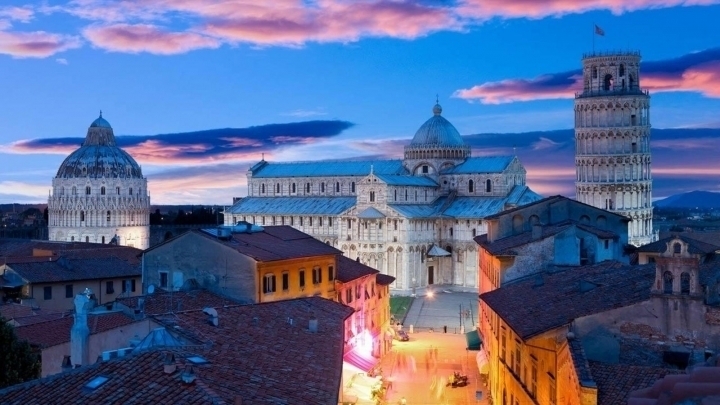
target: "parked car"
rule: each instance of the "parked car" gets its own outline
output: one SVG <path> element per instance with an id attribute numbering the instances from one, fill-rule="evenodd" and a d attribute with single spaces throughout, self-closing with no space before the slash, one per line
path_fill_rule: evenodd
<path id="1" fill-rule="evenodd" d="M 407 333 L 403 330 L 399 330 L 398 332 L 397 330 L 394 336 L 396 340 L 403 341 L 409 341 L 409 337 Z"/>

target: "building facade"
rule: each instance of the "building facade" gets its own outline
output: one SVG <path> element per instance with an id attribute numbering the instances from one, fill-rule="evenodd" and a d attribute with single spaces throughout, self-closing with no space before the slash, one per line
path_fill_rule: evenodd
<path id="1" fill-rule="evenodd" d="M 149 248 L 149 224 L 150 202 L 147 187 L 147 180 L 142 174 L 141 168 L 129 154 L 117 146 L 112 127 L 101 115 L 90 126 L 82 146 L 67 157 L 61 165 L 52 183 L 52 190 L 48 202 L 48 236 L 51 241 L 73 241 L 99 243 L 113 243 L 144 249 Z"/>
<path id="2" fill-rule="evenodd" d="M 486 232 L 485 217 L 509 208 L 535 201 L 541 198 L 525 185 L 526 171 L 516 156 L 472 157 L 470 149 L 453 125 L 443 117 L 441 107 L 435 104 L 432 117 L 419 128 L 401 160 L 292 162 L 284 163 L 259 162 L 248 170 L 248 194 L 225 211 L 226 226 L 246 221 L 260 225 L 290 225 L 341 250 L 347 256 L 395 278 L 391 288 L 397 292 L 409 292 L 435 284 L 449 284 L 466 287 L 478 287 L 477 266 L 477 251 L 473 238 Z M 427 255 L 432 248 L 438 255 Z"/>
<path id="3" fill-rule="evenodd" d="M 575 96 L 576 198 L 581 202 L 624 215 L 633 220 L 629 225 L 629 243 L 638 246 L 655 241 L 652 220 L 652 189 L 650 135 L 650 98 L 648 92 L 640 87 L 640 55 L 637 51 L 624 53 L 592 54 L 583 57 L 583 91 Z"/>

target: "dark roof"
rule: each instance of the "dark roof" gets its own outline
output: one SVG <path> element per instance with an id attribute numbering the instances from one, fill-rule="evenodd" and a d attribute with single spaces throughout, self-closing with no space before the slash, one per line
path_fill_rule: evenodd
<path id="1" fill-rule="evenodd" d="M 106 279 L 128 277 L 137 277 L 141 275 L 141 269 L 137 266 L 114 256 L 106 257 L 81 258 L 77 257 L 71 258 L 53 256 L 49 257 L 15 258 L 8 258 L 7 266 L 24 279 L 31 283 L 49 283 L 78 280 L 85 280 Z"/>
<path id="2" fill-rule="evenodd" d="M 337 265 L 338 267 L 336 279 L 343 283 L 352 281 L 368 275 L 380 273 L 379 271 L 373 268 L 341 255 L 337 256 Z"/>
<path id="3" fill-rule="evenodd" d="M 703 255 L 713 253 L 718 250 L 720 250 L 720 246 L 715 245 L 698 240 L 683 234 L 679 234 L 677 235 L 671 236 L 646 245 L 644 245 L 638 248 L 638 252 L 664 253 L 667 249 L 667 244 L 675 239 L 679 239 L 688 245 L 688 252 L 691 254 L 698 254 Z"/>
<path id="4" fill-rule="evenodd" d="M 660 231 L 660 239 L 664 239 L 671 236 L 678 235 L 693 239 L 710 244 L 715 245 L 720 245 L 720 231 L 690 231 L 680 232 L 664 231 Z"/>
<path id="5" fill-rule="evenodd" d="M 16 257 L 25 256 L 25 257 L 32 256 L 35 249 L 50 251 L 57 256 L 73 257 L 83 255 L 83 257 L 103 257 L 114 256 L 129 261 L 133 264 L 138 264 L 140 260 L 139 258 L 142 250 L 132 247 L 93 243 L 73 242 L 59 242 L 4 238 L 0 238 L 0 264 L 4 263 L 5 257 L 10 256 Z"/>
<path id="6" fill-rule="evenodd" d="M 26 340 L 32 345 L 42 347 L 50 347 L 65 343 L 70 342 L 70 332 L 74 321 L 74 317 L 71 313 L 65 316 L 57 319 L 20 326 L 15 327 L 15 334 L 21 339 Z M 110 313 L 90 314 L 88 317 L 88 324 L 91 334 L 99 333 L 127 325 L 136 321 L 121 312 L 112 312 Z"/>
<path id="7" fill-rule="evenodd" d="M 23 326 L 49 321 L 56 320 L 62 318 L 68 317 L 72 317 L 72 311 L 56 312 L 46 312 L 43 310 L 37 310 L 35 314 L 27 316 L 21 317 L 17 317 L 12 319 L 12 323 L 16 326 Z"/>
<path id="8" fill-rule="evenodd" d="M 650 298 L 650 292 L 655 276 L 655 265 L 632 266 L 615 261 L 605 261 L 597 264 L 577 267 L 569 267 L 553 273 L 542 273 L 522 279 L 492 291 L 483 294 L 479 297 L 510 326 L 517 334 L 526 339 L 567 324 L 577 318 L 641 302 Z"/>
<path id="9" fill-rule="evenodd" d="M 34 314 L 33 308 L 27 305 L 23 305 L 14 303 L 9 303 L 5 304 L 0 304 L 0 317 L 6 320 L 10 320 L 15 318 L 22 317 L 33 316 Z"/>
<path id="10" fill-rule="evenodd" d="M 549 202 L 554 201 L 565 201 L 589 207 L 598 210 L 603 211 L 608 214 L 613 215 L 620 217 L 629 221 L 631 219 L 625 216 L 609 211 L 603 210 L 594 206 L 577 201 L 561 195 L 554 195 L 556 196 L 551 196 L 520 206 L 506 210 L 500 212 L 492 215 L 486 216 L 485 219 L 488 220 L 497 219 L 503 216 L 535 205 Z"/>
<path id="11" fill-rule="evenodd" d="M 376 283 L 379 285 L 388 285 L 392 284 L 395 280 L 397 278 L 384 274 L 378 274 L 376 277 Z"/>
<path id="12" fill-rule="evenodd" d="M 20 405 L 32 403 L 93 404 L 188 404 L 220 404 L 215 393 L 204 384 L 201 366 L 196 371 L 197 379 L 194 384 L 184 384 L 180 377 L 185 368 L 183 359 L 177 358 L 178 367 L 175 372 L 168 374 L 164 373 L 164 351 L 152 351 L 103 362 L 99 362 L 89 366 L 0 390 L 3 404 L 12 405 Z M 109 378 L 106 382 L 95 389 L 89 389 L 84 386 L 98 376 Z"/>
<path id="13" fill-rule="evenodd" d="M 651 387 L 657 380 L 662 378 L 666 375 L 673 374 L 680 374 L 684 371 L 657 367 L 637 366 L 622 364 L 612 364 L 593 361 L 589 361 L 589 365 L 598 390 L 597 405 L 627 405 L 630 392 L 640 389 Z"/>
<path id="14" fill-rule="evenodd" d="M 264 262 L 325 255 L 335 255 L 342 254 L 341 251 L 308 235 L 289 226 L 266 226 L 261 232 L 245 233 L 233 233 L 231 239 L 227 240 L 221 239 L 201 230 L 193 230 L 160 244 L 156 245 L 145 251 L 147 252 L 189 234 L 196 234 L 222 244 L 256 260 Z"/>
<path id="15" fill-rule="evenodd" d="M 593 380 L 593 376 L 581 341 L 576 338 L 567 338 L 570 354 L 580 385 L 584 387 L 594 387 L 595 383 Z"/>
<path id="16" fill-rule="evenodd" d="M 574 225 L 579 229 L 597 236 L 602 239 L 617 239 L 618 235 L 616 233 L 571 220 L 567 220 L 556 224 L 542 226 L 542 235 L 537 239 L 533 239 L 531 230 L 515 235 L 489 242 L 487 238 L 487 234 L 479 235 L 474 238 L 475 242 L 477 243 L 494 256 L 509 256 L 518 254 L 512 249 L 543 239 L 553 236 L 569 228 Z"/>
<path id="17" fill-rule="evenodd" d="M 227 305 L 235 305 L 239 303 L 236 300 L 213 293 L 206 290 L 195 290 L 191 291 L 164 292 L 157 292 L 151 295 L 139 296 L 120 298 L 115 301 L 131 309 L 138 308 L 140 299 L 144 300 L 144 314 L 148 316 L 173 312 L 202 309 L 208 307 L 221 307 Z"/>
<path id="18" fill-rule="evenodd" d="M 337 404 L 341 380 L 344 345 L 344 320 L 354 312 L 353 308 L 317 296 L 266 303 L 217 308 L 219 325 L 215 326 L 208 322 L 208 315 L 199 310 L 176 313 L 172 319 L 157 317 L 158 322 L 175 326 L 170 330 L 177 331 L 184 337 L 206 345 L 210 349 L 199 353 L 213 366 L 199 370 L 202 380 L 221 397 L 230 403 L 239 395 L 247 404 Z M 309 320 L 314 317 L 319 322 L 316 334 L 308 331 Z"/>

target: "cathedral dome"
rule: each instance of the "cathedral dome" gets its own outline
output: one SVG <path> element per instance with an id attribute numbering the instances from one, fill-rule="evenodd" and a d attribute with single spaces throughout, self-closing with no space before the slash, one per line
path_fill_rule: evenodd
<path id="1" fill-rule="evenodd" d="M 441 105 L 437 104 L 433 107 L 433 112 L 434 116 L 429 119 L 418 129 L 413 138 L 410 145 L 414 146 L 431 147 L 462 147 L 466 145 L 458 131 L 448 120 L 441 116 L 442 110 Z"/>
<path id="2" fill-rule="evenodd" d="M 63 162 L 58 170 L 56 178 L 88 177 L 97 178 L 101 177 L 110 178 L 143 178 L 140 166 L 129 154 L 117 146 L 112 128 L 107 120 L 103 118 L 101 113 L 99 118 L 92 122 L 88 130 L 85 140 L 80 148 L 71 153 Z"/>

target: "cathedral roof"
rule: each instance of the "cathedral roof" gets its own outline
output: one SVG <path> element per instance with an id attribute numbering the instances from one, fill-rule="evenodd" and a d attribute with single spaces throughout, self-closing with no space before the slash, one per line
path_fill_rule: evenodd
<path id="1" fill-rule="evenodd" d="M 261 165 L 256 165 L 251 169 L 253 178 L 301 177 L 351 176 L 368 176 L 370 173 L 395 175 L 408 174 L 407 170 L 404 168 L 402 160 L 351 161 L 335 161 L 328 160 L 324 161 L 276 163 L 265 162 Z"/>
<path id="2" fill-rule="evenodd" d="M 442 171 L 441 174 L 464 174 L 487 173 L 499 173 L 505 170 L 512 162 L 516 158 L 513 156 L 485 156 L 481 157 L 472 157 L 468 158 L 462 163 L 458 165 Z"/>
<path id="3" fill-rule="evenodd" d="M 134 178 L 143 178 L 140 166 L 129 154 L 117 146 L 112 127 L 100 114 L 100 117 L 93 121 L 88 130 L 85 140 L 80 148 L 71 153 L 63 162 L 58 170 L 56 177 L 61 178 L 83 177 Z"/>
<path id="4" fill-rule="evenodd" d="M 236 213 L 264 215 L 339 215 L 356 205 L 356 197 L 349 197 L 245 197 L 228 210 L 228 213 Z"/>
<path id="5" fill-rule="evenodd" d="M 411 142 L 410 147 L 466 147 L 466 144 L 457 130 L 448 120 L 441 116 L 442 110 L 441 105 L 437 104 L 433 108 L 433 116 L 424 123 L 416 132 Z"/>
<path id="6" fill-rule="evenodd" d="M 438 184 L 434 180 L 429 177 L 423 176 L 399 175 L 391 175 L 377 174 L 376 177 L 388 185 L 397 186 L 409 186 L 432 187 L 438 187 Z"/>

